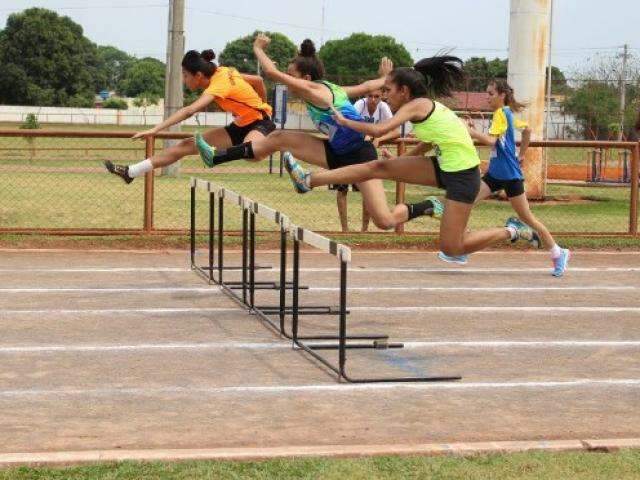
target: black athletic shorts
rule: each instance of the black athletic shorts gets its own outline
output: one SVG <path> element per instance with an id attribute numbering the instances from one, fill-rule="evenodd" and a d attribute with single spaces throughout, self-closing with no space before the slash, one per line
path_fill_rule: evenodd
<path id="1" fill-rule="evenodd" d="M 504 190 L 508 198 L 519 196 L 525 192 L 524 183 L 523 179 L 507 180 L 502 180 L 496 179 L 487 173 L 481 178 L 487 185 L 490 189 L 492 193 Z"/>
<path id="2" fill-rule="evenodd" d="M 346 154 L 336 154 L 330 145 L 328 140 L 324 140 L 326 158 L 329 169 L 335 169 L 346 166 L 364 163 L 378 159 L 377 151 L 371 142 L 367 141 L 359 148 Z"/>
<path id="3" fill-rule="evenodd" d="M 434 166 L 438 187 L 446 190 L 445 198 L 455 201 L 470 204 L 474 203 L 480 188 L 481 177 L 479 167 L 474 167 L 465 170 L 454 172 L 446 172 L 442 170 L 436 157 L 431 157 Z"/>
<path id="4" fill-rule="evenodd" d="M 247 134 L 254 130 L 256 130 L 266 136 L 277 128 L 276 126 L 267 115 L 263 119 L 255 121 L 245 126 L 241 127 L 233 123 L 230 124 L 224 127 L 232 142 L 232 145 L 239 145 L 245 142 L 245 138 Z"/>

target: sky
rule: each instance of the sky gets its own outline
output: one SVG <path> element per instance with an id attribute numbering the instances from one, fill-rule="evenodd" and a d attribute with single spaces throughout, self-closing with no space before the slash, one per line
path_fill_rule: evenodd
<path id="1" fill-rule="evenodd" d="M 204 50 L 212 47 L 218 54 L 227 42 L 258 30 L 280 31 L 298 44 L 305 38 L 310 38 L 319 44 L 323 41 L 345 37 L 354 32 L 391 35 L 405 45 L 415 60 L 452 47 L 454 53 L 464 59 L 474 56 L 507 58 L 510 0 L 404 0 L 398 4 L 384 0 L 236 0 L 224 2 L 209 0 L 186 0 L 186 49 Z M 87 37 L 98 45 L 111 45 L 137 57 L 152 56 L 164 61 L 166 56 L 168 0 L 2 0 L 0 4 L 0 28 L 4 28 L 8 15 L 37 5 L 70 17 L 82 26 Z M 569 74 L 600 58 L 621 53 L 623 44 L 628 43 L 636 60 L 640 55 L 640 9 L 636 0 L 554 0 L 552 63 Z M 323 29 L 323 6 L 325 12 Z"/>

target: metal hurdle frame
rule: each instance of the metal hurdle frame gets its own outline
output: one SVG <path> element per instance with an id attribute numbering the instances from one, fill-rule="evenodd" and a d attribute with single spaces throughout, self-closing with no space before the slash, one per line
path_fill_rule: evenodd
<path id="1" fill-rule="evenodd" d="M 329 369 L 338 375 L 338 379 L 353 383 L 390 382 L 428 382 L 460 380 L 460 376 L 353 378 L 346 373 L 346 350 L 351 349 L 375 349 L 404 348 L 402 343 L 388 342 L 388 335 L 366 335 L 348 336 L 346 318 L 349 313 L 347 306 L 347 277 L 348 265 L 351 261 L 351 249 L 314 232 L 291 224 L 288 217 L 275 210 L 255 202 L 232 191 L 203 180 L 191 178 L 191 222 L 190 253 L 192 269 L 210 283 L 215 283 L 241 306 L 257 316 L 280 335 L 292 340 L 294 348 L 306 352 Z M 340 262 L 339 306 L 299 306 L 299 291 L 308 288 L 300 285 L 300 245 L 301 241 L 337 258 Z M 278 225 L 280 238 L 280 263 L 279 282 L 258 282 L 255 278 L 256 270 L 268 268 L 256 266 L 255 225 L 257 215 Z M 225 200 L 240 207 L 242 212 L 242 266 L 224 266 L 224 204 Z M 198 266 L 196 259 L 196 189 L 203 189 L 209 193 L 208 266 Z M 339 315 L 338 335 L 299 335 L 300 319 L 304 315 Z M 279 305 L 255 305 L 255 293 L 256 289 L 270 289 L 279 291 Z M 293 281 L 287 281 L 287 247 L 289 236 L 293 242 Z M 224 281 L 223 270 L 241 270 L 242 281 Z M 338 350 L 338 366 L 316 351 L 320 350 Z M 292 316 L 292 334 L 286 332 L 285 319 L 287 314 Z M 292 306 L 286 305 L 286 290 L 292 290 Z M 372 340 L 372 343 L 349 343 L 348 340 Z M 218 217 L 217 230 L 215 226 L 215 206 L 217 202 Z M 305 340 L 324 341 L 321 343 L 305 343 Z M 278 322 L 269 317 L 278 314 Z M 336 339 L 339 343 L 331 343 L 327 341 Z M 217 233 L 217 249 L 214 240 Z M 215 250 L 217 250 L 217 263 L 215 259 Z M 240 295 L 235 290 L 242 290 Z"/>
<path id="2" fill-rule="evenodd" d="M 347 349 L 377 349 L 400 348 L 405 346 L 401 343 L 390 343 L 385 340 L 376 340 L 372 343 L 348 343 L 346 318 L 348 313 L 347 306 L 347 278 L 348 266 L 351 262 L 351 249 L 314 232 L 291 224 L 290 229 L 293 245 L 293 300 L 292 325 L 294 345 L 306 352 L 338 375 L 338 381 L 343 380 L 350 383 L 414 382 L 433 382 L 461 380 L 459 375 L 414 377 L 350 377 L 346 371 Z M 298 335 L 300 327 L 299 322 L 300 311 L 298 290 L 300 266 L 300 245 L 301 241 L 337 258 L 340 264 L 339 313 L 338 344 L 325 343 L 315 344 L 308 344 L 304 342 L 304 338 Z M 338 350 L 338 362 L 337 366 L 316 351 L 320 350 Z"/>

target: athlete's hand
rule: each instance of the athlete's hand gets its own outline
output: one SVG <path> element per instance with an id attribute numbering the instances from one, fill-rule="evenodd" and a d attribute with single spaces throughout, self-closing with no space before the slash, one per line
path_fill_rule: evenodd
<path id="1" fill-rule="evenodd" d="M 344 126 L 346 126 L 348 121 L 335 107 L 331 107 L 333 113 L 332 117 L 337 124 Z"/>
<path id="2" fill-rule="evenodd" d="M 475 125 L 474 122 L 470 116 L 464 116 L 465 122 L 468 128 L 475 129 Z"/>
<path id="3" fill-rule="evenodd" d="M 258 34 L 254 41 L 253 47 L 262 50 L 266 49 L 266 48 L 269 44 L 271 40 L 268 36 L 262 33 L 261 33 L 259 34 Z"/>
<path id="4" fill-rule="evenodd" d="M 132 137 L 132 139 L 139 139 L 146 138 L 150 136 L 154 135 L 158 132 L 154 129 L 150 129 L 145 131 L 135 133 Z"/>
<path id="5" fill-rule="evenodd" d="M 382 57 L 380 63 L 378 72 L 380 77 L 384 77 L 388 75 L 393 69 L 393 63 L 391 59 L 387 57 Z"/>

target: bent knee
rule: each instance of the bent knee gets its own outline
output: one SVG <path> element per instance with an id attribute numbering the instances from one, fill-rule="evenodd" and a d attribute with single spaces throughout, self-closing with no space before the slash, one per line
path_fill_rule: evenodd
<path id="1" fill-rule="evenodd" d="M 382 230 L 388 230 L 393 229 L 396 225 L 396 223 L 391 216 L 381 216 L 371 215 L 371 219 L 376 227 Z"/>

